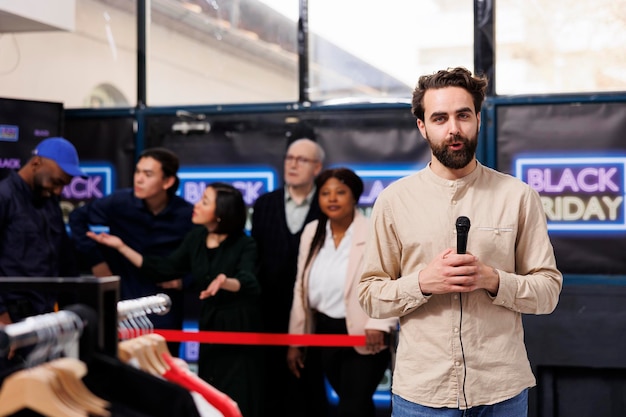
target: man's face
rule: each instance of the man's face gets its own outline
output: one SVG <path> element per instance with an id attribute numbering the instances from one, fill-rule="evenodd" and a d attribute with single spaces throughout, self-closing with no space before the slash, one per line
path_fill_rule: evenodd
<path id="1" fill-rule="evenodd" d="M 451 169 L 461 169 L 465 167 L 474 159 L 477 146 L 477 140 L 480 123 L 480 115 L 475 113 L 472 97 L 465 89 L 458 87 L 444 87 L 446 88 L 428 90 L 424 96 L 424 122 L 418 119 L 418 126 L 422 134 L 429 143 L 434 157 L 445 167 Z"/>
<path id="2" fill-rule="evenodd" d="M 322 164 L 317 158 L 316 148 L 314 143 L 306 141 L 292 144 L 289 148 L 285 157 L 284 168 L 285 183 L 287 186 L 298 187 L 313 184 L 315 178 L 321 170 Z"/>
<path id="3" fill-rule="evenodd" d="M 72 177 L 64 172 L 54 160 L 42 157 L 38 157 L 36 168 L 33 178 L 33 189 L 35 197 L 39 199 L 46 199 L 54 196 L 58 197 L 61 195 L 63 188 L 71 182 Z"/>
<path id="4" fill-rule="evenodd" d="M 165 195 L 169 187 L 173 185 L 174 177 L 164 177 L 162 166 L 160 162 L 151 157 L 145 157 L 140 159 L 137 163 L 134 175 L 134 193 L 137 198 L 142 199 L 148 199 L 160 195 L 160 194 Z"/>

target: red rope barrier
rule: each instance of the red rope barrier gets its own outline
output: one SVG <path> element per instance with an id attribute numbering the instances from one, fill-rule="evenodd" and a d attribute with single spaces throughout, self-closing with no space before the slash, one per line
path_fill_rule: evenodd
<path id="1" fill-rule="evenodd" d="M 284 345 L 307 346 L 333 346 L 342 347 L 365 346 L 365 336 L 361 335 L 309 334 L 299 335 L 268 333 L 228 332 L 206 331 L 187 331 L 155 329 L 154 333 L 161 335 L 168 341 L 175 342 L 193 342 L 223 344 L 260 345 Z"/>

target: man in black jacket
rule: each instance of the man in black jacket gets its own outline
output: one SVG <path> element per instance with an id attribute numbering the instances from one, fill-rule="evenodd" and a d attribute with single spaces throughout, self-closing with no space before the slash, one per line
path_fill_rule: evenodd
<path id="1" fill-rule="evenodd" d="M 78 276 L 79 272 L 72 246 L 66 231 L 62 211 L 59 205 L 60 198 L 63 188 L 70 183 L 74 176 L 87 177 L 79 165 L 78 155 L 74 146 L 64 138 L 55 137 L 43 140 L 37 146 L 28 162 L 16 172 L 12 171 L 0 183 L 0 277 L 65 277 Z M 58 299 L 55 294 L 34 290 L 0 291 L 0 325 L 15 323 L 31 316 L 52 312 Z M 23 352 L 11 353 L 12 361 L 7 356 L 0 357 L 0 370 L 8 369 L 13 365 L 20 362 L 20 355 L 27 354 L 29 350 Z"/>
<path id="2" fill-rule="evenodd" d="M 81 170 L 76 150 L 70 142 L 63 138 L 57 137 L 46 139 L 39 143 L 28 162 L 17 172 L 11 172 L 0 184 L 0 276 L 9 277 L 59 277 L 78 276 L 79 272 L 74 255 L 72 246 L 67 235 L 59 201 L 63 188 L 70 183 L 74 176 L 86 177 L 85 173 Z M 19 321 L 29 316 L 47 313 L 53 311 L 55 300 L 54 295 L 36 291 L 0 293 L 0 324 L 8 324 Z"/>
<path id="3" fill-rule="evenodd" d="M 320 212 L 314 180 L 322 169 L 325 155 L 323 150 L 315 141 L 305 138 L 293 141 L 288 148 L 284 162 L 284 187 L 263 195 L 258 198 L 254 206 L 251 235 L 256 239 L 259 255 L 260 269 L 258 277 L 262 290 L 261 298 L 264 330 L 269 333 L 287 333 L 295 279 L 297 270 L 297 261 L 300 238 L 304 225 L 316 218 Z M 307 391 L 307 401 L 302 401 L 294 390 L 296 386 L 303 385 L 303 381 L 295 382 L 286 365 L 286 346 L 268 347 L 265 365 L 267 368 L 265 402 L 265 411 L 263 415 L 279 417 L 287 416 L 294 417 L 305 411 L 310 413 L 313 409 L 305 404 L 320 398 L 314 394 Z M 313 389 L 318 388 L 316 382 Z M 299 409 L 293 409 L 297 404 Z"/>

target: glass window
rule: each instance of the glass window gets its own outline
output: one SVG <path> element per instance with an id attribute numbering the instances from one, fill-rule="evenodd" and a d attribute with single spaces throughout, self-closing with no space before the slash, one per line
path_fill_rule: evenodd
<path id="1" fill-rule="evenodd" d="M 537 94 L 620 91 L 626 91 L 626 4 L 626 0 L 597 0 L 593 1 L 571 0 L 536 0 L 530 1 L 498 0 L 496 6 L 496 94 Z"/>
<path id="2" fill-rule="evenodd" d="M 125 107 L 134 106 L 136 101 L 136 23 L 134 2 L 107 0 L 52 1 L 43 0 L 38 7 L 51 7 L 50 11 L 33 10 L 33 2 L 28 2 L 24 9 L 10 12 L 10 27 L 3 27 L 4 33 L 0 33 L 0 83 L 2 96 L 30 100 L 62 102 L 66 108 L 79 107 Z"/>
<path id="3" fill-rule="evenodd" d="M 283 5 L 288 2 L 288 16 L 258 0 L 151 0 L 151 20 L 148 50 L 147 105 L 252 103 L 298 101 L 297 19 L 299 6 L 297 1 L 282 1 Z"/>
<path id="4" fill-rule="evenodd" d="M 388 0 L 383 2 L 370 0 L 343 0 L 339 1 L 309 1 L 310 83 L 310 96 L 312 100 L 354 101 L 373 100 L 393 100 L 398 97 L 408 99 L 420 75 L 433 72 L 443 68 L 463 66 L 473 70 L 473 2 L 465 0 Z"/>
<path id="5" fill-rule="evenodd" d="M 289 102 L 298 101 L 298 80 L 297 25 L 300 3 L 296 0 L 151 0 L 147 55 L 147 104 L 151 106 Z M 473 0 L 388 0 L 384 2 L 370 0 L 308 1 L 309 53 L 308 95 L 311 100 L 332 102 L 408 100 L 419 75 L 458 65 L 473 69 Z M 7 16 L 0 31 L 0 93 L 3 97 L 60 102 L 67 108 L 86 107 L 135 107 L 137 92 L 136 2 L 123 0 L 41 0 L 34 2 L 3 2 L 0 13 Z M 496 93 L 502 95 L 626 91 L 626 0 L 535 0 L 531 1 L 497 0 L 495 5 Z M 11 14 L 7 7 L 25 8 L 25 16 Z"/>

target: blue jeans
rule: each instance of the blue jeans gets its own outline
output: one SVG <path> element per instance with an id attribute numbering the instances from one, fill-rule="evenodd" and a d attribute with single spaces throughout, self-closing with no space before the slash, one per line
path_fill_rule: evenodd
<path id="1" fill-rule="evenodd" d="M 406 400 L 395 394 L 392 395 L 392 417 L 527 417 L 528 413 L 528 389 L 524 389 L 521 393 L 514 397 L 505 401 L 491 405 L 478 406 L 465 410 L 450 408 L 435 408 L 423 406 Z"/>

